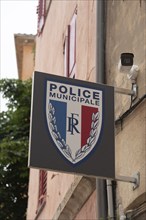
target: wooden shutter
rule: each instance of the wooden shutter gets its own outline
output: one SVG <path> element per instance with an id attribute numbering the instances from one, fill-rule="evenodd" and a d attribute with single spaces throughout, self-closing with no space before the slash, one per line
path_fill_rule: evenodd
<path id="1" fill-rule="evenodd" d="M 70 27 L 68 26 L 66 33 L 64 44 L 64 75 L 68 77 L 69 77 L 69 33 Z"/>
<path id="2" fill-rule="evenodd" d="M 45 21 L 45 12 L 46 6 L 45 8 L 46 3 L 46 0 L 39 0 L 38 7 L 37 6 L 38 21 L 38 28 L 37 26 L 38 37 L 40 35 L 43 29 Z"/>
<path id="3" fill-rule="evenodd" d="M 64 46 L 64 75 L 68 77 L 74 78 L 76 73 L 76 16 L 77 16 L 76 12 L 75 12 L 70 23 L 67 28 L 65 39 Z"/>
<path id="4" fill-rule="evenodd" d="M 43 170 L 40 170 L 39 175 L 39 186 L 38 201 L 38 205 L 37 212 L 39 211 L 42 205 L 44 205 L 45 201 L 46 203 L 47 188 L 47 171 Z"/>
<path id="5" fill-rule="evenodd" d="M 73 17 L 69 26 L 69 77 L 73 78 L 75 76 L 76 72 L 76 12 L 73 16 Z"/>

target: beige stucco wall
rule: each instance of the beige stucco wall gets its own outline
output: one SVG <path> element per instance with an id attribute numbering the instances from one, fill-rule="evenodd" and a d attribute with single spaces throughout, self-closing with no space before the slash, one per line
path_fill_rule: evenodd
<path id="1" fill-rule="evenodd" d="M 95 201 L 96 195 L 96 191 L 94 191 L 87 201 L 82 208 L 78 214 L 76 215 L 75 220 L 86 220 L 84 219 L 88 220 L 86 219 L 90 220 L 88 219 L 93 220 L 97 220 L 96 213 L 97 212 L 96 207 L 96 201 L 95 203 L 96 199 Z"/>
<path id="2" fill-rule="evenodd" d="M 29 186 L 28 197 L 28 201 L 27 218 L 29 220 L 33 220 L 35 217 L 37 208 L 38 200 L 38 194 L 39 180 L 38 182 L 39 178 L 39 170 L 35 169 L 32 169 L 31 167 L 29 175 L 30 176 L 29 181 Z"/>
<path id="3" fill-rule="evenodd" d="M 145 192 L 146 192 L 146 144 L 145 140 L 146 136 L 146 120 L 145 122 L 146 114 L 146 103 L 142 103 L 140 107 L 127 118 L 123 124 L 123 127 L 121 131 L 116 137 L 116 170 L 118 175 L 131 176 L 135 174 L 135 173 L 139 171 L 140 173 L 140 185 L 137 189 L 133 191 L 132 186 L 133 185 L 129 184 L 118 182 L 119 193 L 123 201 L 123 205 L 125 209 L 130 203 L 131 203 L 139 196 Z"/>
<path id="4" fill-rule="evenodd" d="M 96 2 L 91 0 L 89 1 L 53 1 L 46 21 L 42 35 L 36 41 L 36 53 L 35 70 L 50 73 L 64 75 L 64 69 L 63 46 L 65 34 L 67 26 L 70 22 L 76 6 L 78 11 L 77 18 L 77 78 L 91 81 L 95 81 L 95 17 L 96 11 L 95 6 Z M 121 52 L 132 52 L 135 56 L 135 63 L 140 67 L 140 72 L 137 80 L 139 89 L 138 98 L 146 93 L 146 64 L 145 60 L 146 48 L 146 1 L 118 0 L 107 1 L 106 40 L 106 79 L 108 84 L 119 87 L 131 89 L 131 83 L 127 80 L 127 76 L 119 73 L 117 67 Z M 117 191 L 117 196 L 125 209 L 132 204 L 142 203 L 143 199 L 137 200 L 146 190 L 146 104 L 145 102 L 139 106 L 124 120 L 121 127 L 120 125 L 116 127 L 116 175 L 131 176 L 138 171 L 140 172 L 140 187 L 133 191 L 132 184 L 128 183 L 118 182 Z M 69 188 L 77 177 L 73 175 L 56 173 L 52 179 L 53 172 L 48 172 L 47 199 L 47 203 L 38 219 L 51 219 L 55 214 L 56 210 L 61 203 Z M 36 199 L 38 191 L 38 171 L 31 169 L 29 189 L 29 197 L 27 217 L 28 220 L 34 219 L 36 210 Z M 80 219 L 83 215 L 85 219 L 94 219 L 96 215 L 96 193 L 94 192 L 77 215 L 75 219 Z M 117 118 L 125 112 L 130 107 L 130 97 L 123 95 L 115 95 L 115 117 Z"/>
<path id="5" fill-rule="evenodd" d="M 30 44 L 31 45 L 27 44 L 25 45 L 23 45 L 23 52 L 22 67 L 21 79 L 24 80 L 28 79 L 32 77 L 32 74 L 34 70 L 34 45 Z"/>
<path id="6" fill-rule="evenodd" d="M 86 80 L 94 77 L 93 73 L 95 68 L 95 62 L 94 64 L 95 56 L 95 36 L 95 16 L 95 1 L 89 1 L 85 2 L 79 1 L 66 1 L 62 2 L 58 1 L 53 1 L 45 24 L 44 30 L 42 34 L 36 41 L 36 53 L 35 70 L 62 75 L 64 74 L 64 66 L 63 47 L 66 30 L 67 26 L 70 22 L 74 12 L 76 6 L 80 12 L 77 17 L 77 60 L 79 60 L 77 67 L 77 78 L 84 79 Z M 62 200 L 69 188 L 76 178 L 74 175 L 56 173 L 58 174 L 51 180 L 52 172 L 48 172 L 47 203 L 42 213 L 40 214 L 39 219 L 51 219 Z M 34 218 L 37 206 L 36 203 L 36 196 L 33 196 L 31 192 L 31 186 L 29 189 L 29 199 L 27 215 L 27 219 L 31 219 Z M 38 181 L 38 175 L 35 175 L 36 171 L 32 168 L 30 177 L 31 185 Z M 31 204 L 36 204 L 32 207 Z M 35 188 L 38 188 L 37 184 Z"/>
<path id="7" fill-rule="evenodd" d="M 108 1 L 107 6 L 107 28 L 106 35 L 107 33 L 106 42 L 106 63 L 107 83 L 118 87 L 131 89 L 131 82 L 127 78 L 126 74 L 119 73 L 117 66 L 119 61 L 120 54 L 123 52 L 132 52 L 135 56 L 134 60 L 134 64 L 138 65 L 140 70 L 137 81 L 138 87 L 138 97 L 135 102 L 146 93 L 146 63 L 145 59 L 146 49 L 146 1 L 129 1 Z M 140 173 L 140 187 L 133 192 L 131 184 L 123 183 L 118 181 L 118 190 L 123 203 L 125 209 L 129 204 L 146 191 L 146 104 L 145 102 L 138 106 L 132 114 L 125 119 L 124 119 L 122 123 L 118 128 L 118 133 L 116 136 L 116 144 L 115 148 L 116 152 L 116 175 L 131 176 L 139 171 Z M 123 114 L 130 106 L 130 97 L 123 95 L 115 95 L 115 117 L 117 118 Z"/>
<path id="8" fill-rule="evenodd" d="M 137 0 L 138 1 L 132 1 L 129 0 L 125 1 L 107 1 L 107 25 L 106 35 L 107 33 L 106 42 L 106 63 L 107 83 L 119 87 L 127 88 L 131 89 L 131 84 L 130 80 L 127 80 L 127 75 L 125 74 L 119 73 L 117 66 L 119 61 L 120 55 L 123 52 L 130 52 L 134 54 L 134 64 L 138 65 L 140 69 L 140 73 L 138 76 L 137 82 L 139 86 L 138 91 L 138 96 L 140 97 L 144 94 L 146 90 L 145 85 L 146 87 L 146 64 L 145 60 L 146 44 L 145 40 L 146 32 L 146 2 Z M 118 116 L 128 108 L 130 101 L 130 97 L 118 95 L 114 98 L 116 98 L 116 116 Z"/>
<path id="9" fill-rule="evenodd" d="M 86 79 L 94 78 L 93 74 L 95 66 L 95 0 L 81 2 L 83 1 L 72 0 L 74 1 L 62 1 L 64 2 L 57 1 L 53 1 L 50 8 L 49 14 L 48 14 L 43 33 L 37 40 L 36 45 L 37 43 L 36 52 L 36 63 L 35 70 L 62 75 L 64 74 L 64 66 L 63 47 L 67 26 L 70 22 L 76 7 L 79 12 L 77 16 L 77 61 L 78 59 L 77 66 L 77 78 L 82 79 Z"/>

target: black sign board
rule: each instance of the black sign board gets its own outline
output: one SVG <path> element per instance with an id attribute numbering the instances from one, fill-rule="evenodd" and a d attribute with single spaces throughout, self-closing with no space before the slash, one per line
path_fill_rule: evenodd
<path id="1" fill-rule="evenodd" d="M 114 131 L 114 88 L 110 86 L 73 79 L 39 72 L 35 72 L 33 81 L 32 102 L 31 117 L 30 138 L 29 161 L 29 166 L 35 168 L 66 172 L 84 175 L 89 175 L 104 178 L 115 178 L 115 147 L 114 138 L 115 140 Z"/>

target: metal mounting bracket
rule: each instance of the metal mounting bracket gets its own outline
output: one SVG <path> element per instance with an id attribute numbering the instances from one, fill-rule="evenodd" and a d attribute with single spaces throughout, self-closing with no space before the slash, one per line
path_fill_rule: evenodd
<path id="1" fill-rule="evenodd" d="M 120 94 L 132 96 L 133 100 L 134 99 L 137 97 L 138 91 L 138 87 L 136 83 L 133 83 L 132 85 L 132 89 L 131 90 L 122 88 L 115 87 L 115 92 Z"/>
<path id="2" fill-rule="evenodd" d="M 117 181 L 128 182 L 133 184 L 133 190 L 134 190 L 139 187 L 140 183 L 140 174 L 138 171 L 137 173 L 132 176 L 133 177 L 121 176 L 116 176 L 115 180 Z"/>

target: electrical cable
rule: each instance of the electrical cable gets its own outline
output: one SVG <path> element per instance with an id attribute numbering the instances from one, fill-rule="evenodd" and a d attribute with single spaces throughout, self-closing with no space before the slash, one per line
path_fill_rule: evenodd
<path id="1" fill-rule="evenodd" d="M 126 118 L 129 114 L 135 110 L 137 106 L 140 106 L 138 105 L 142 103 L 145 98 L 146 100 L 146 94 L 145 94 L 140 98 L 139 99 L 133 106 L 131 105 L 129 109 L 125 112 L 121 115 L 123 116 L 121 116 L 115 121 L 115 125 L 117 125 L 122 122 L 124 118 Z"/>

